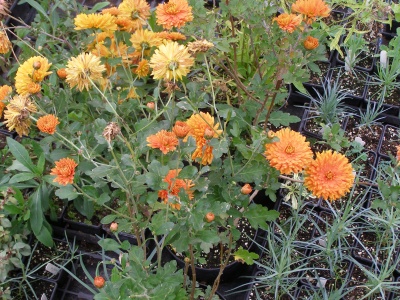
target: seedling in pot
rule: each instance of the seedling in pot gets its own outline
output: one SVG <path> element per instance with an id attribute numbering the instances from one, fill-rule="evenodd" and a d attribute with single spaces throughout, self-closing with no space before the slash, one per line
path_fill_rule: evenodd
<path id="1" fill-rule="evenodd" d="M 366 40 L 361 36 L 361 35 L 353 34 L 352 35 L 344 40 L 345 58 L 345 70 L 348 74 L 352 76 L 353 74 L 354 67 L 360 62 L 360 56 L 363 52 L 367 52 L 368 49 Z"/>

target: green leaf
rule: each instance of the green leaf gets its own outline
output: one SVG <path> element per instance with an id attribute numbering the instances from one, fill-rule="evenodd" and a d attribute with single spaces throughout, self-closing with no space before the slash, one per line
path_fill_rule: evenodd
<path id="1" fill-rule="evenodd" d="M 35 236 L 39 236 L 42 228 L 44 220 L 43 216 L 42 203 L 41 204 L 42 185 L 39 185 L 38 189 L 29 197 L 30 220 L 30 224 L 31 228 L 35 235 Z"/>
<path id="2" fill-rule="evenodd" d="M 271 124 L 277 127 L 281 125 L 285 126 L 289 126 L 290 123 L 296 123 L 301 121 L 302 120 L 298 117 L 281 111 L 273 111 L 270 116 L 269 121 Z"/>
<path id="3" fill-rule="evenodd" d="M 109 193 L 105 193 L 101 194 L 99 198 L 98 198 L 96 202 L 98 205 L 102 205 L 106 203 L 111 199 L 109 195 L 107 194 Z"/>
<path id="4" fill-rule="evenodd" d="M 47 228 L 46 226 L 43 226 L 38 234 L 35 234 L 36 238 L 43 244 L 48 247 L 52 247 L 53 245 L 53 240 L 51 231 L 52 230 L 48 229 L 52 227 Z"/>
<path id="5" fill-rule="evenodd" d="M 187 179 L 194 178 L 198 171 L 197 167 L 193 166 L 185 166 L 180 172 L 178 176 L 178 178 L 183 179 Z"/>
<path id="6" fill-rule="evenodd" d="M 248 209 L 248 210 L 244 212 L 244 215 L 248 220 L 253 228 L 261 228 L 265 230 L 268 230 L 268 224 L 265 222 L 276 220 L 280 213 L 274 210 L 268 210 L 268 208 L 258 204 L 251 204 Z"/>
<path id="7" fill-rule="evenodd" d="M 7 144 L 9 148 L 9 150 L 16 159 L 19 162 L 33 173 L 39 173 L 37 168 L 33 163 L 30 157 L 28 152 L 21 144 L 14 140 L 8 137 L 7 138 Z"/>
<path id="8" fill-rule="evenodd" d="M 37 168 L 38 172 L 40 175 L 43 174 L 45 163 L 45 156 L 43 152 L 39 157 L 37 165 Z"/>
<path id="9" fill-rule="evenodd" d="M 243 247 L 239 247 L 239 249 L 234 253 L 233 253 L 235 260 L 246 264 L 251 265 L 254 263 L 254 259 L 258 259 L 259 257 L 259 255 L 242 248 Z"/>
<path id="10" fill-rule="evenodd" d="M 9 184 L 17 183 L 26 181 L 32 179 L 36 177 L 36 174 L 30 173 L 20 173 L 15 175 L 9 180 Z"/>
<path id="11" fill-rule="evenodd" d="M 170 232 L 174 226 L 174 223 L 172 222 L 166 222 L 165 216 L 161 213 L 155 214 L 152 218 L 150 226 L 149 226 L 152 232 L 157 235 L 161 235 L 166 234 Z"/>
<path id="12" fill-rule="evenodd" d="M 101 224 L 109 224 L 115 220 L 117 216 L 112 214 L 110 215 L 108 215 L 102 218 L 101 222 L 100 220 Z"/>
<path id="13" fill-rule="evenodd" d="M 37 2 L 33 0 L 21 0 L 19 3 L 19 5 L 26 3 L 27 3 L 31 6 L 43 16 L 51 23 L 51 21 L 49 17 L 41 5 Z"/>
<path id="14" fill-rule="evenodd" d="M 73 186 L 72 185 L 69 185 L 65 186 L 61 186 L 59 189 L 55 191 L 55 195 L 62 199 L 72 200 L 78 197 L 79 195 L 75 190 Z"/>
<path id="15" fill-rule="evenodd" d="M 91 10 L 90 9 L 89 13 L 95 13 L 101 10 L 106 7 L 111 3 L 106 1 L 104 2 L 100 2 L 95 4 Z"/>
<path id="16" fill-rule="evenodd" d="M 115 240 L 110 238 L 106 238 L 99 241 L 98 244 L 106 251 L 115 251 L 120 249 L 120 244 L 116 241 Z"/>

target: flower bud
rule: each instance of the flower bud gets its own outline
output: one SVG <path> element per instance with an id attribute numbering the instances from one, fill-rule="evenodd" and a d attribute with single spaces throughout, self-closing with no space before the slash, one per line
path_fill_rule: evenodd
<path id="1" fill-rule="evenodd" d="M 318 39 L 310 36 L 307 36 L 303 43 L 304 47 L 308 50 L 312 50 L 318 47 L 319 45 Z"/>
<path id="2" fill-rule="evenodd" d="M 172 130 L 178 138 L 185 138 L 189 132 L 190 130 L 190 126 L 185 122 L 180 121 L 176 121 L 176 122 Z"/>
<path id="3" fill-rule="evenodd" d="M 188 264 L 189 264 L 191 260 L 190 259 L 189 257 L 185 257 L 184 260 L 185 263 Z"/>
<path id="4" fill-rule="evenodd" d="M 241 192 L 243 195 L 247 195 L 251 193 L 252 191 L 252 186 L 251 188 L 250 184 L 246 184 L 241 188 Z"/>
<path id="5" fill-rule="evenodd" d="M 111 233 L 112 232 L 116 232 L 118 229 L 118 223 L 114 222 L 112 222 L 110 226 Z"/>
<path id="6" fill-rule="evenodd" d="M 204 138 L 208 140 L 212 139 L 214 136 L 214 131 L 208 128 L 206 128 L 204 132 Z"/>
<path id="7" fill-rule="evenodd" d="M 100 288 L 104 287 L 105 283 L 105 279 L 101 276 L 96 276 L 94 279 L 94 283 L 93 283 L 95 287 Z"/>
<path id="8" fill-rule="evenodd" d="M 205 217 L 206 222 L 210 223 L 211 222 L 215 219 L 215 215 L 211 212 L 208 212 Z"/>
<path id="9" fill-rule="evenodd" d="M 33 63 L 33 67 L 36 71 L 37 70 L 41 68 L 41 62 L 39 61 L 34 61 Z"/>
<path id="10" fill-rule="evenodd" d="M 57 70 L 57 74 L 60 79 L 64 79 L 68 76 L 67 75 L 65 68 L 60 68 L 62 69 Z"/>
<path id="11" fill-rule="evenodd" d="M 150 109 L 153 110 L 155 109 L 155 103 L 154 102 L 150 102 L 145 105 Z"/>

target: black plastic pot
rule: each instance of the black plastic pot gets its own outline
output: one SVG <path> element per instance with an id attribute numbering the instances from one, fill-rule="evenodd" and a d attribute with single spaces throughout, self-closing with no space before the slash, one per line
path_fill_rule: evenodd
<path id="1" fill-rule="evenodd" d="M 97 225 L 85 224 L 87 223 L 80 222 L 73 220 L 68 217 L 68 211 L 72 208 L 73 204 L 71 202 L 66 208 L 64 212 L 63 219 L 65 223 L 67 228 L 80 232 L 93 235 L 102 235 L 103 231 L 100 223 Z"/>
<path id="2" fill-rule="evenodd" d="M 22 283 L 21 295 L 19 292 L 19 286 L 15 285 L 12 285 L 11 290 L 11 296 L 13 300 L 30 300 L 39 299 L 58 300 L 55 295 L 57 288 L 57 283 L 53 281 L 40 278 L 31 278 L 28 279 L 33 291 L 30 289 L 26 283 Z"/>
<path id="3" fill-rule="evenodd" d="M 399 127 L 394 126 L 390 125 L 385 125 L 384 131 L 378 147 L 378 154 L 386 158 L 389 158 L 389 155 L 396 157 L 397 151 L 396 146 L 398 146 L 400 137 L 399 134 Z"/>

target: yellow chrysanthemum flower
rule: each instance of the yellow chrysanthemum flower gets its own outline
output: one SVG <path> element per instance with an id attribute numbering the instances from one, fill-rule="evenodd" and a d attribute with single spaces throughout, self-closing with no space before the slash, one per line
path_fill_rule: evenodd
<path id="1" fill-rule="evenodd" d="M 123 0 L 118 7 L 119 12 L 118 19 L 121 20 L 127 20 L 124 30 L 132 32 L 137 29 L 142 28 L 143 25 L 146 25 L 146 21 L 150 15 L 150 5 L 144 0 Z"/>
<path id="2" fill-rule="evenodd" d="M 132 44 L 136 51 L 145 53 L 143 54 L 147 56 L 150 52 L 151 47 L 158 46 L 162 45 L 162 39 L 155 33 L 149 30 L 137 29 L 131 36 L 130 40 Z"/>
<path id="3" fill-rule="evenodd" d="M 74 20 L 75 30 L 83 30 L 92 28 L 95 29 L 99 29 L 106 32 L 111 32 L 115 31 L 119 28 L 116 23 L 116 17 L 108 13 L 102 14 L 98 13 L 88 14 L 81 13 L 76 16 Z"/>
<path id="4" fill-rule="evenodd" d="M 181 40 L 186 40 L 186 36 L 181 33 L 177 32 L 173 32 L 163 31 L 162 32 L 158 32 L 157 34 L 161 39 L 166 40 L 176 41 Z"/>
<path id="5" fill-rule="evenodd" d="M 347 158 L 343 155 L 337 152 L 331 151 L 325 151 L 321 153 L 317 153 L 316 158 L 309 164 L 305 170 L 305 177 L 304 184 L 315 196 L 320 197 L 326 200 L 337 200 L 349 192 L 353 184 L 355 176 L 353 172 L 353 169 Z"/>
<path id="6" fill-rule="evenodd" d="M 123 63 L 128 63 L 128 47 L 123 41 L 119 41 L 117 44 L 113 33 L 102 32 L 95 35 L 94 41 L 88 45 L 87 49 L 95 55 L 99 57 L 109 58 L 113 58 L 117 57 L 121 58 Z"/>
<path id="7" fill-rule="evenodd" d="M 66 69 L 67 76 L 66 81 L 70 86 L 72 88 L 76 86 L 80 92 L 85 88 L 89 90 L 91 85 L 91 81 L 98 81 L 103 78 L 102 74 L 106 69 L 104 65 L 101 65 L 100 58 L 96 56 L 91 53 L 83 53 L 75 57 L 73 57 L 68 61 Z"/>
<path id="8" fill-rule="evenodd" d="M 2 31 L 0 31 L 0 54 L 4 54 L 8 53 L 11 49 L 12 45 L 7 35 Z"/>
<path id="9" fill-rule="evenodd" d="M 150 62 L 150 66 L 153 70 L 152 74 L 154 79 L 175 80 L 179 80 L 188 73 L 190 68 L 194 63 L 194 59 L 190 55 L 186 46 L 180 45 L 176 42 L 169 41 L 164 44 L 159 46 L 159 47 L 151 58 Z"/>
<path id="10" fill-rule="evenodd" d="M 4 123 L 10 131 L 15 130 L 18 134 L 20 136 L 24 135 L 28 135 L 30 126 L 31 126 L 30 114 L 37 111 L 35 104 L 31 101 L 29 97 L 17 95 L 12 98 L 9 103 L 6 107 L 4 114 L 4 119 L 5 119 Z"/>
<path id="11" fill-rule="evenodd" d="M 283 174 L 288 175 L 292 173 L 297 173 L 303 170 L 303 168 L 312 161 L 313 154 L 308 141 L 306 143 L 306 138 L 299 133 L 288 128 L 285 128 L 278 131 L 273 135 L 280 140 L 272 143 L 270 143 L 265 145 L 265 155 L 271 166 L 278 170 Z"/>
<path id="12" fill-rule="evenodd" d="M 149 62 L 145 59 L 144 59 L 140 61 L 137 68 L 134 71 L 135 74 L 138 75 L 139 79 L 140 78 L 146 77 L 149 74 L 150 70 Z"/>
<path id="13" fill-rule="evenodd" d="M 33 93 L 31 91 L 38 92 L 38 84 L 43 81 L 46 76 L 52 73 L 49 69 L 52 64 L 45 58 L 39 56 L 35 56 L 30 58 L 21 65 L 18 69 L 15 78 L 15 85 L 17 93 L 24 96 Z"/>

